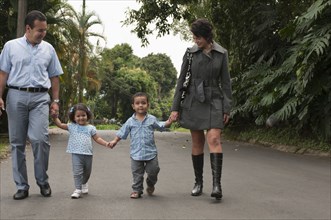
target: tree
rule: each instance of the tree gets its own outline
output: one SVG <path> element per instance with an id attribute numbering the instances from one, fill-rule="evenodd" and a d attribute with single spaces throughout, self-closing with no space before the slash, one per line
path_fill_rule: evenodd
<path id="1" fill-rule="evenodd" d="M 16 36 L 19 37 L 23 36 L 23 35 L 25 32 L 24 20 L 26 16 L 27 12 L 27 2 L 24 0 L 18 0 L 18 10 L 17 27 L 17 32 Z"/>
<path id="2" fill-rule="evenodd" d="M 18 24 L 22 26 L 19 28 L 24 30 L 24 15 L 27 11 L 36 10 L 40 10 L 46 15 L 48 23 L 49 30 L 46 36 L 45 40 L 49 42 L 54 46 L 56 50 L 59 55 L 61 61 L 61 50 L 58 49 L 63 47 L 57 47 L 57 43 L 61 40 L 55 32 L 54 26 L 59 25 L 57 26 L 61 26 L 60 21 L 61 20 L 55 19 L 56 15 L 57 9 L 64 7 L 66 5 L 63 1 L 59 0 L 46 1 L 38 0 L 20 1 L 21 3 L 23 2 L 25 6 L 22 9 L 20 19 L 18 18 L 19 4 L 18 0 L 0 0 L 0 23 L 2 24 L 0 28 L 0 51 L 8 40 L 15 39 L 18 31 Z M 0 118 L 1 130 L 7 131 L 7 118 L 4 116 Z M 22 36 L 22 33 L 17 35 Z"/>
<path id="3" fill-rule="evenodd" d="M 154 105 L 155 108 L 159 108 L 161 115 L 163 119 L 167 119 L 170 114 L 170 108 L 169 104 L 170 102 L 168 99 L 173 96 L 172 92 L 176 84 L 177 72 L 171 61 L 170 57 L 165 54 L 154 54 L 152 53 L 142 58 L 140 66 L 144 70 L 151 76 L 158 85 L 157 92 L 157 96 Z"/>
<path id="4" fill-rule="evenodd" d="M 170 30 L 177 30 L 182 27 L 183 22 L 188 23 L 199 17 L 208 18 L 215 26 L 216 40 L 228 49 L 229 53 L 231 74 L 233 78 L 234 108 L 232 112 L 233 119 L 232 124 L 237 125 L 254 123 L 262 126 L 269 116 L 277 117 L 281 125 L 290 127 L 301 133 L 308 132 L 330 142 L 330 83 L 330 22 L 330 0 L 300 0 L 288 1 L 284 0 L 248 1 L 241 1 L 239 5 L 237 0 L 220 1 L 204 0 L 178 0 L 168 1 L 164 0 L 156 1 L 140 0 L 141 6 L 138 10 L 130 10 L 125 24 L 136 24 L 134 31 L 141 39 L 143 44 L 147 44 L 146 36 L 152 33 L 155 28 L 159 35 L 168 34 Z"/>
<path id="5" fill-rule="evenodd" d="M 76 12 L 75 10 L 71 10 L 65 14 L 66 22 L 65 28 L 67 29 L 66 39 L 74 49 L 76 54 L 73 58 L 77 59 L 78 64 L 77 73 L 75 73 L 75 78 L 78 82 L 78 102 L 83 102 L 83 98 L 84 92 L 87 86 L 87 74 L 89 63 L 90 55 L 93 51 L 93 47 L 89 40 L 90 37 L 95 37 L 105 40 L 104 36 L 98 33 L 91 31 L 91 27 L 97 25 L 102 25 L 102 23 L 98 16 L 93 12 L 86 11 L 86 7 L 85 0 L 83 0 L 82 11 L 81 13 Z"/>
<path id="6" fill-rule="evenodd" d="M 109 105 L 111 110 L 109 115 L 106 117 L 113 118 L 117 118 L 118 107 L 119 99 L 119 94 L 121 87 L 121 82 L 118 81 L 119 74 L 118 72 L 121 68 L 125 67 L 132 68 L 136 67 L 135 63 L 138 58 L 133 55 L 133 50 L 129 44 L 122 44 L 120 45 L 115 45 L 115 47 L 111 49 L 106 49 L 101 53 L 100 70 L 105 77 L 102 83 L 100 93 L 103 98 L 102 99 Z"/>
<path id="7" fill-rule="evenodd" d="M 116 85 L 118 92 L 118 105 L 119 111 L 118 118 L 123 122 L 132 115 L 133 111 L 131 104 L 131 96 L 137 92 L 144 92 L 148 94 L 151 105 L 150 109 L 153 110 L 153 105 L 156 95 L 156 90 L 157 84 L 153 79 L 147 72 L 137 68 L 130 69 L 130 68 L 123 67 L 118 71 L 117 80 L 116 80 L 119 84 Z"/>
<path id="8" fill-rule="evenodd" d="M 0 0 L 0 23 L 3 25 L 0 25 L 0 49 L 1 51 L 4 45 L 8 40 L 14 38 L 12 37 L 11 36 L 10 30 L 8 27 L 8 19 L 11 6 L 9 0 Z"/>

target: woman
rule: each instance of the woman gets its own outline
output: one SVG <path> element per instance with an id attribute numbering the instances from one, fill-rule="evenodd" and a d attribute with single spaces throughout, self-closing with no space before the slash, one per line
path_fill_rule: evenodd
<path id="1" fill-rule="evenodd" d="M 204 145 L 206 140 L 209 147 L 211 164 L 213 179 L 213 187 L 211 197 L 218 199 L 222 199 L 221 178 L 223 156 L 221 142 L 221 132 L 225 124 L 229 122 L 232 97 L 231 83 L 228 68 L 228 55 L 227 50 L 222 47 L 213 40 L 213 26 L 205 19 L 199 19 L 191 24 L 191 30 L 195 44 L 188 52 L 192 54 L 191 71 L 191 75 L 189 85 L 186 90 L 185 99 L 181 101 L 182 92 L 189 62 L 186 53 L 184 56 L 180 75 L 178 79 L 172 107 L 172 112 L 170 117 L 174 120 L 179 120 L 180 125 L 185 128 L 190 129 L 192 140 L 192 159 L 195 176 L 195 184 L 191 193 L 192 197 L 202 195 L 203 183 Z"/>

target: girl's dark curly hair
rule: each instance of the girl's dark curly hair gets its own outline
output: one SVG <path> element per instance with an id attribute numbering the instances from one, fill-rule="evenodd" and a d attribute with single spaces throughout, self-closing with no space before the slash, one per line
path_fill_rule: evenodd
<path id="1" fill-rule="evenodd" d="M 211 43 L 213 40 L 213 27 L 211 23 L 206 19 L 202 18 L 195 20 L 191 25 L 190 31 L 196 36 L 205 38 L 207 42 Z"/>
<path id="2" fill-rule="evenodd" d="M 79 103 L 70 108 L 68 115 L 71 122 L 76 123 L 75 120 L 75 112 L 78 110 L 85 111 L 87 115 L 87 119 L 90 120 L 93 116 L 92 112 L 90 110 L 85 104 Z"/>

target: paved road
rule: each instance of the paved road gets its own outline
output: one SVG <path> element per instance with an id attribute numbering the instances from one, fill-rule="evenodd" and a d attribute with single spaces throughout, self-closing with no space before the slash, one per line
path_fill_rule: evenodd
<path id="1" fill-rule="evenodd" d="M 190 197 L 190 191 L 193 185 L 193 173 L 190 154 L 190 137 L 188 133 L 156 132 L 156 139 L 159 151 L 159 159 L 161 170 L 156 188 L 155 195 L 149 196 L 145 193 L 141 199 L 135 200 L 128 198 L 131 191 L 131 177 L 128 140 L 122 141 L 112 150 L 95 144 L 95 149 L 92 174 L 89 184 L 89 194 L 78 200 L 71 199 L 70 195 L 74 189 L 71 168 L 71 156 L 64 151 L 68 137 L 66 131 L 61 134 L 50 135 L 52 146 L 49 169 L 50 183 L 53 191 L 52 198 L 45 198 L 40 195 L 33 176 L 32 153 L 28 147 L 27 159 L 30 183 L 30 195 L 27 199 L 19 201 L 12 200 L 12 196 L 16 190 L 12 178 L 10 158 L 1 162 L 1 195 L 0 214 L 1 219 L 274 219 L 330 219 L 330 200 L 331 189 L 330 158 L 324 158 L 290 154 L 263 147 L 240 143 L 224 141 L 223 145 L 224 149 L 223 187 L 224 197 L 221 202 L 215 200 L 210 197 L 211 187 L 211 174 L 208 154 L 205 155 L 204 194 L 199 197 Z M 114 138 L 114 131 L 99 131 L 100 135 L 107 139 Z"/>

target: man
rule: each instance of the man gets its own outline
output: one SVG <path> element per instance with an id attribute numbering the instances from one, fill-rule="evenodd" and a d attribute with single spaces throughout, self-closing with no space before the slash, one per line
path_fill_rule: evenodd
<path id="1" fill-rule="evenodd" d="M 5 108 L 5 104 L 2 98 L 6 84 L 8 88 L 6 111 L 8 115 L 9 135 L 9 139 L 12 150 L 12 159 L 13 177 L 18 191 L 12 196 L 16 200 L 25 199 L 29 194 L 29 188 L 25 156 L 26 141 L 28 137 L 31 144 L 34 157 L 34 172 L 37 185 L 40 187 L 40 192 L 43 196 L 47 197 L 51 196 L 51 189 L 48 181 L 48 177 L 47 173 L 50 147 L 48 131 L 49 119 L 49 111 L 51 107 L 51 114 L 56 114 L 59 109 L 59 75 L 63 74 L 60 63 L 53 46 L 43 40 L 46 34 L 47 26 L 46 16 L 39 11 L 34 10 L 27 14 L 25 21 L 25 36 L 7 42 L 4 46 L 3 50 L 0 55 L 0 115 Z M 52 101 L 48 92 L 51 87 Z"/>

